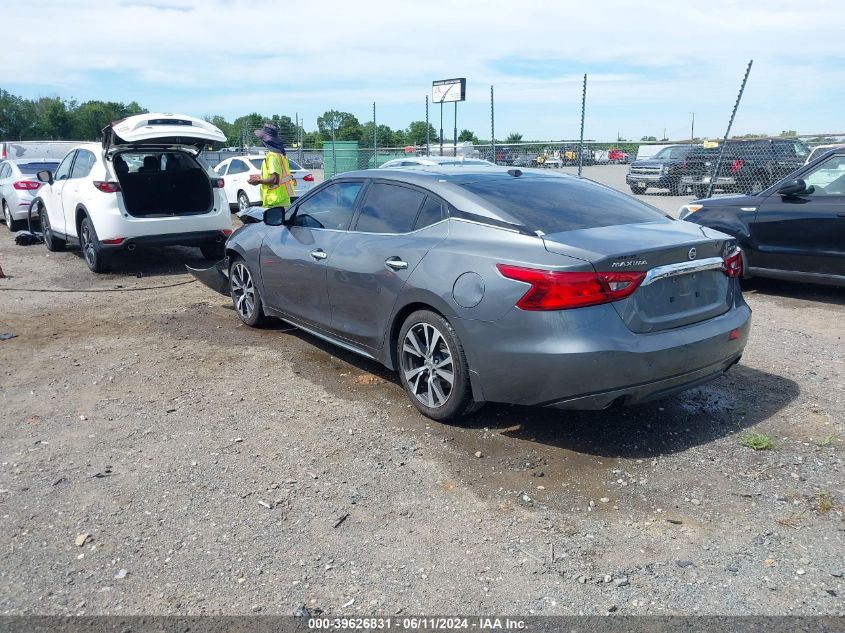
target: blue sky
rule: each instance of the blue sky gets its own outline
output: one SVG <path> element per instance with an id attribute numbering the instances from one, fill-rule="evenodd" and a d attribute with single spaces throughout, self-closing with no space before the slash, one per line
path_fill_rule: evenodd
<path id="1" fill-rule="evenodd" d="M 599 0 L 590 4 L 526 0 L 522 2 L 415 0 L 297 3 L 272 11 L 254 2 L 177 0 L 145 1 L 41 0 L 34 12 L 30 1 L 5 0 L 2 11 L 4 22 L 18 25 L 6 31 L 0 87 L 22 96 L 137 101 L 149 109 L 198 115 L 221 114 L 231 120 L 250 111 L 301 116 L 307 130 L 316 128 L 316 117 L 330 108 L 352 112 L 363 122 L 372 119 L 372 102 L 377 102 L 377 121 L 398 128 L 425 117 L 424 100 L 434 79 L 467 77 L 467 102 L 458 105 L 458 129 L 468 128 L 484 139 L 490 136 L 489 90 L 496 86 L 496 138 L 518 131 L 527 139 L 564 139 L 578 136 L 582 76 L 588 74 L 586 137 L 601 140 L 648 135 L 686 138 L 694 111 L 697 135 L 720 136 L 724 131 L 747 61 L 755 61 L 733 131 L 776 133 L 789 128 L 804 133 L 845 132 L 841 106 L 845 91 L 845 66 L 840 44 L 845 5 L 824 0 L 687 3 L 657 0 L 647 3 Z M 444 130 L 451 135 L 454 109 L 445 106 Z M 439 128 L 439 108 L 431 107 L 430 121 Z M 33 33 L 38 33 L 39 46 L 33 46 Z"/>

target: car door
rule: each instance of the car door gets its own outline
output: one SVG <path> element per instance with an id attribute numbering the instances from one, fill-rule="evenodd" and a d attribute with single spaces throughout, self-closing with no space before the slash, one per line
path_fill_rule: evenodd
<path id="1" fill-rule="evenodd" d="M 0 163 L 0 200 L 5 201 L 11 208 L 10 196 L 11 192 L 8 190 L 11 188 L 12 178 L 12 170 L 11 166 L 8 162 Z"/>
<path id="2" fill-rule="evenodd" d="M 254 191 L 256 188 L 248 184 L 248 176 L 250 169 L 244 160 L 238 159 L 232 159 L 230 163 L 225 181 L 226 183 L 225 188 L 229 201 L 234 204 L 237 200 L 237 195 L 239 191 L 244 191 L 249 198 L 250 202 L 255 202 L 260 199 L 260 194 L 256 195 Z"/>
<path id="3" fill-rule="evenodd" d="M 335 248 L 346 232 L 353 217 L 356 200 L 365 182 L 361 180 L 331 182 L 291 209 L 291 217 L 286 225 L 268 229 L 261 247 L 260 265 L 266 304 L 285 314 L 323 330 L 330 330 L 331 312 L 327 289 L 326 264 L 334 254 Z"/>
<path id="4" fill-rule="evenodd" d="M 797 175 L 805 180 L 810 190 L 804 194 L 788 196 L 773 193 L 759 206 L 751 230 L 751 241 L 754 248 L 750 262 L 752 267 L 789 271 L 838 275 L 845 275 L 845 154 L 833 156 L 816 166 Z"/>
<path id="5" fill-rule="evenodd" d="M 422 190 L 392 183 L 375 181 L 365 191 L 353 229 L 344 236 L 328 261 L 328 290 L 332 311 L 332 329 L 335 333 L 372 350 L 381 348 L 389 319 L 397 299 L 408 278 L 428 251 L 447 236 L 447 224 L 439 221 L 444 217 L 443 202 Z"/>
<path id="6" fill-rule="evenodd" d="M 47 214 L 52 231 L 67 235 L 65 217 L 62 198 L 64 188 L 70 176 L 71 168 L 77 151 L 72 151 L 66 155 L 55 172 L 52 184 L 44 183 L 40 189 L 38 194 L 42 201 L 44 209 Z"/>
<path id="7" fill-rule="evenodd" d="M 88 150 L 80 149 L 77 153 L 69 176 L 65 183 L 61 199 L 65 221 L 65 235 L 77 237 L 77 232 L 75 218 L 76 209 L 80 203 L 85 204 L 84 195 L 86 180 L 95 164 L 96 160 L 94 153 Z"/>

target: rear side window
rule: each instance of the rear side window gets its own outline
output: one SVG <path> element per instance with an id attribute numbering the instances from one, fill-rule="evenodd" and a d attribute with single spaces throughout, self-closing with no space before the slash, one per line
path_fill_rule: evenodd
<path id="1" fill-rule="evenodd" d="M 35 162 L 31 163 L 17 164 L 18 168 L 23 175 L 34 175 L 41 171 L 46 170 L 55 171 L 58 166 L 59 162 Z M 1 172 L 0 177 L 3 177 Z"/>
<path id="2" fill-rule="evenodd" d="M 97 160 L 92 152 L 85 150 L 80 150 L 74 163 L 70 177 L 71 179 L 87 177 Z"/>
<path id="3" fill-rule="evenodd" d="M 224 164 L 219 166 L 215 170 L 218 175 L 222 176 L 226 175 L 227 167 L 228 169 L 228 164 Z"/>
<path id="4" fill-rule="evenodd" d="M 8 178 L 11 174 L 11 168 L 8 163 L 4 163 L 0 168 L 0 179 Z"/>
<path id="5" fill-rule="evenodd" d="M 355 229 L 362 232 L 398 234 L 407 233 L 413 230 L 419 210 L 425 198 L 424 194 L 415 190 L 399 186 L 381 183 L 375 183 L 368 190 Z"/>
<path id="6" fill-rule="evenodd" d="M 442 203 L 434 198 L 428 197 L 420 211 L 414 226 L 414 230 L 420 229 L 440 221 L 444 216 Z"/>
<path id="7" fill-rule="evenodd" d="M 250 159 L 251 164 L 257 169 L 261 169 L 263 163 L 263 159 Z"/>
<path id="8" fill-rule="evenodd" d="M 302 168 L 298 163 L 293 160 L 289 159 L 288 160 L 290 170 L 294 171 L 295 170 L 301 170 Z"/>
<path id="9" fill-rule="evenodd" d="M 237 174 L 242 173 L 249 171 L 249 167 L 241 160 L 233 160 L 230 164 L 228 172 L 229 175 Z"/>
<path id="10" fill-rule="evenodd" d="M 498 178 L 460 184 L 461 187 L 483 199 L 490 207 L 501 210 L 512 217 L 515 221 L 532 231 L 539 231 L 546 234 L 608 226 L 648 222 L 669 222 L 661 212 L 631 197 L 591 182 L 574 178 Z"/>

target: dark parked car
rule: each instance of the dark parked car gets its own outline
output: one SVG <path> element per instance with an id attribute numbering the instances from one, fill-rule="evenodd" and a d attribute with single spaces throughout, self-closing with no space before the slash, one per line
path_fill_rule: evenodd
<path id="1" fill-rule="evenodd" d="M 587 180 L 543 171 L 486 167 L 430 168 L 350 172 L 334 177 L 283 210 L 266 210 L 261 221 L 245 224 L 227 241 L 229 287 L 238 318 L 256 326 L 267 316 L 279 317 L 317 336 L 397 370 L 412 404 L 433 419 L 451 419 L 486 401 L 566 408 L 594 409 L 664 397 L 719 376 L 740 359 L 750 326 L 750 313 L 737 284 L 742 259 L 732 237 L 672 219 L 633 198 Z M 226 289 L 214 270 L 197 274 L 210 285 Z"/>
<path id="2" fill-rule="evenodd" d="M 845 148 L 827 154 L 756 195 L 721 197 L 696 201 L 681 208 L 680 218 L 733 235 L 743 248 L 745 277 L 752 275 L 839 285 L 845 285 Z"/>
<path id="3" fill-rule="evenodd" d="M 714 190 L 726 192 L 757 193 L 789 174 L 803 165 L 809 153 L 809 149 L 803 142 L 792 139 L 757 139 L 753 140 L 731 140 L 726 143 L 719 168 L 719 174 L 715 174 L 720 149 L 718 146 L 697 148 L 688 154 L 683 176 L 681 180 L 683 186 L 691 188 L 694 194 L 699 197 L 706 197 L 711 181 L 715 181 Z"/>
<path id="4" fill-rule="evenodd" d="M 644 194 L 648 188 L 663 188 L 668 189 L 672 195 L 682 195 L 685 189 L 680 180 L 685 173 L 687 155 L 697 146 L 691 145 L 672 145 L 663 148 L 651 158 L 633 161 L 625 180 L 634 195 Z"/>

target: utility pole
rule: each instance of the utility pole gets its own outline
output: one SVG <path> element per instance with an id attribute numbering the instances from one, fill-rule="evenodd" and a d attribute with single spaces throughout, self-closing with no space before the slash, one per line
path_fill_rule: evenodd
<path id="1" fill-rule="evenodd" d="M 693 140 L 695 137 L 694 133 L 695 119 L 695 114 L 696 113 L 692 112 L 691 127 L 690 139 Z"/>

